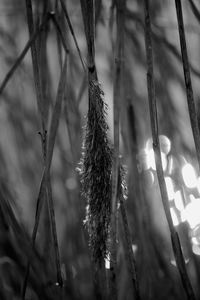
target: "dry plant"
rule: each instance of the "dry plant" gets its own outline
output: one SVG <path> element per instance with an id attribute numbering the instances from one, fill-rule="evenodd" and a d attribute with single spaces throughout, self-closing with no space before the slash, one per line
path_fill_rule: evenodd
<path id="1" fill-rule="evenodd" d="M 175 144 L 177 136 L 178 110 L 171 91 L 172 81 L 179 85 L 182 91 L 186 90 L 187 102 L 186 113 L 190 122 L 195 146 L 193 150 L 186 142 L 180 142 L 179 149 L 184 149 L 188 156 L 194 156 L 200 165 L 200 146 L 198 113 L 192 79 L 199 80 L 200 70 L 189 57 L 186 38 L 187 32 L 182 11 L 186 6 L 199 25 L 200 18 L 199 8 L 195 1 L 189 0 L 182 6 L 181 0 L 175 0 L 173 9 L 177 17 L 180 46 L 174 43 L 159 22 L 163 4 L 159 1 L 142 1 L 114 0 L 108 5 L 107 1 L 83 0 L 79 2 L 59 0 L 26 0 L 23 7 L 19 9 L 25 17 L 21 24 L 25 24 L 29 37 L 21 51 L 10 61 L 1 45 L 0 50 L 9 66 L 0 84 L 1 107 L 0 118 L 8 119 L 8 136 L 2 131 L 0 158 L 2 169 L 0 173 L 0 232 L 1 236 L 0 267 L 0 299 L 88 299 L 183 299 L 186 295 L 189 300 L 199 299 L 200 260 L 193 250 L 192 240 L 200 227 L 195 227 L 192 234 L 187 225 L 174 225 L 165 176 L 172 168 L 177 181 L 176 186 L 180 187 L 180 173 L 178 162 L 185 159 L 179 157 L 165 172 L 162 161 L 162 146 L 159 136 L 165 131 Z M 142 142 L 152 134 L 152 150 L 155 155 L 155 166 L 147 168 L 146 153 L 141 156 Z M 12 84 L 25 73 L 26 81 L 20 80 L 24 90 L 34 90 L 36 101 L 35 108 L 26 93 L 18 95 L 18 89 L 12 94 Z M 10 50 L 17 47 L 12 35 L 0 28 L 0 36 Z M 24 197 L 31 206 L 25 219 L 19 208 L 20 196 Z M 192 187 L 191 192 L 184 190 L 184 198 L 197 197 L 199 192 Z M 166 154 L 166 161 L 169 166 L 171 157 L 178 157 L 176 151 L 169 150 Z M 9 140 L 19 146 L 13 151 L 7 145 Z M 21 187 L 15 168 L 23 173 Z M 13 156 L 17 162 L 14 168 L 9 160 Z M 113 120 L 109 119 L 113 100 Z M 189 257 L 190 269 L 185 258 L 185 251 Z M 181 73 L 176 67 L 183 67 L 184 81 Z M 105 67 L 102 86 L 99 82 Z M 33 131 L 40 133 L 34 141 Z M 147 84 L 143 80 L 147 69 Z M 177 267 L 172 266 L 173 256 Z M 199 236 L 195 237 L 197 249 Z M 162 225 L 158 226 L 155 219 L 159 220 Z M 29 190 L 28 198 L 25 190 Z M 10 1 L 14 6 L 16 1 Z M 104 48 L 107 52 L 104 58 Z M 112 101 L 108 100 L 111 94 Z"/>

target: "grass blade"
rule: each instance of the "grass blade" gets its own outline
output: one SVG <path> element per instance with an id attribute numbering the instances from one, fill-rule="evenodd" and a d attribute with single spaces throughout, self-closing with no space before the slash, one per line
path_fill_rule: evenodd
<path id="1" fill-rule="evenodd" d="M 184 73 L 185 83 L 187 98 L 188 108 L 190 119 L 194 140 L 199 167 L 199 172 L 200 170 L 200 134 L 199 130 L 197 114 L 196 111 L 192 85 L 190 73 L 190 69 L 187 51 L 184 26 L 183 20 L 182 9 L 181 1 L 179 0 L 175 0 L 177 16 L 177 18 L 179 30 L 180 43 L 182 56 L 183 68 Z"/>
<path id="2" fill-rule="evenodd" d="M 145 40 L 147 63 L 147 80 L 148 94 L 150 115 L 153 143 L 153 147 L 155 154 L 156 166 L 157 176 L 161 193 L 161 197 L 167 221 L 170 229 L 172 245 L 177 266 L 180 276 L 182 280 L 183 287 L 189 300 L 195 300 L 195 297 L 191 283 L 187 273 L 184 259 L 178 235 L 173 225 L 172 219 L 169 206 L 166 186 L 162 167 L 161 154 L 159 142 L 158 128 L 157 109 L 155 90 L 154 74 L 153 63 L 152 42 L 151 37 L 151 23 L 149 11 L 149 0 L 144 0 L 145 25 Z"/>
<path id="3" fill-rule="evenodd" d="M 33 41 L 32 45 L 31 43 L 31 50 L 33 69 L 35 86 L 36 90 L 36 94 L 38 109 L 40 114 L 42 126 L 43 135 L 44 137 L 45 130 L 46 124 L 45 126 L 45 121 L 43 105 L 43 100 L 42 89 L 40 72 L 39 68 L 38 57 L 37 45 L 36 41 Z M 32 36 L 34 32 L 33 9 L 32 11 L 32 1 L 30 0 L 26 0 L 26 6 L 27 18 L 29 33 L 30 36 Z M 43 149 L 43 154 L 45 158 L 45 149 Z"/>
<path id="4" fill-rule="evenodd" d="M 39 224 L 42 207 L 46 197 L 45 198 L 46 193 L 45 186 L 45 171 L 43 171 L 43 173 L 38 196 L 36 208 L 35 219 L 34 226 L 31 239 L 32 243 L 32 250 L 34 249 L 37 232 Z M 22 286 L 21 299 L 24 300 L 25 298 L 27 286 L 29 274 L 30 272 L 31 259 L 31 255 L 30 255 L 27 262 L 26 271 L 24 278 L 23 284 Z"/>
<path id="5" fill-rule="evenodd" d="M 82 56 L 77 40 L 74 32 L 73 27 L 70 20 L 66 5 L 65 4 L 63 0 L 60 0 L 61 5 L 64 12 L 65 17 L 67 22 L 72 36 L 74 40 L 75 45 L 77 49 L 79 55 L 79 59 L 80 58 L 83 69 L 85 72 L 85 66 Z"/>
<path id="6" fill-rule="evenodd" d="M 30 38 L 26 45 L 25 46 L 23 50 L 19 56 L 16 60 L 14 64 L 8 72 L 0 86 L 0 95 L 1 95 L 3 91 L 10 79 L 13 75 L 17 68 L 20 64 L 23 59 L 31 46 L 33 44 L 37 37 L 44 28 L 47 23 L 48 22 L 50 17 L 48 16 L 47 16 L 39 27 L 33 34 Z"/>
<path id="7" fill-rule="evenodd" d="M 116 17 L 117 27 L 116 56 L 115 61 L 114 87 L 113 103 L 114 115 L 114 152 L 112 174 L 112 203 L 111 226 L 111 257 L 110 280 L 110 296 L 113 299 L 117 299 L 117 285 L 116 281 L 117 259 L 117 246 L 116 242 L 117 238 L 117 214 L 118 190 L 119 156 L 119 139 L 120 131 L 119 133 L 120 111 L 120 103 L 122 95 L 122 75 L 123 71 L 124 49 L 124 38 L 125 20 L 125 16 L 126 0 L 118 0 L 116 3 L 117 15 Z"/>
<path id="8" fill-rule="evenodd" d="M 127 259 L 127 263 L 131 279 L 133 285 L 134 299 L 139 300 L 141 299 L 140 294 L 138 280 L 136 270 L 136 263 L 134 253 L 132 249 L 132 245 L 130 229 L 129 228 L 127 215 L 124 200 L 124 193 L 123 189 L 126 188 L 126 183 L 124 183 L 125 179 L 123 178 L 124 176 L 124 171 L 122 166 L 121 166 L 119 171 L 118 180 L 119 181 L 118 186 L 118 194 L 120 201 L 120 210 L 122 219 L 122 223 L 124 228 L 124 233 L 125 245 L 124 247 Z"/>
<path id="9" fill-rule="evenodd" d="M 52 194 L 50 182 L 50 170 L 54 147 L 57 131 L 61 110 L 62 104 L 62 100 L 64 96 L 66 77 L 67 59 L 66 57 L 64 66 L 61 75 L 58 90 L 56 102 L 53 114 L 50 128 L 50 132 L 48 142 L 46 163 L 45 170 L 44 170 L 40 187 L 36 210 L 34 227 L 32 235 L 32 248 L 35 244 L 35 241 L 40 219 L 41 211 L 43 205 L 44 199 L 47 196 L 49 203 L 50 221 L 51 219 L 53 237 L 54 241 L 54 245 L 56 258 L 57 274 L 57 278 L 59 285 L 62 285 L 62 280 L 60 263 L 59 256 L 57 237 L 56 229 L 55 216 L 53 204 Z M 28 279 L 30 268 L 30 261 L 31 257 L 30 257 L 27 264 L 26 272 L 23 284 L 22 291 L 22 299 L 24 300 L 25 296 Z"/>
<path id="10" fill-rule="evenodd" d="M 48 198 L 49 206 L 50 219 L 52 228 L 52 230 L 54 245 L 56 259 L 57 275 L 57 280 L 59 285 L 62 286 L 63 283 L 62 280 L 60 261 L 60 257 L 59 253 L 57 236 L 55 216 L 53 201 L 52 194 L 50 179 L 50 169 L 53 153 L 54 146 L 58 128 L 62 105 L 62 101 L 64 97 L 65 91 L 66 80 L 67 72 L 67 55 L 66 55 L 64 64 L 63 69 L 61 73 L 60 78 L 57 95 L 51 122 L 47 149 L 47 156 L 45 173 L 46 181 L 46 190 Z"/>
<path id="11" fill-rule="evenodd" d="M 61 41 L 63 45 L 64 49 L 67 55 L 69 53 L 68 46 L 67 48 L 66 40 L 64 36 L 61 28 L 59 23 L 56 18 L 56 16 L 54 12 L 53 12 L 49 13 L 49 14 L 57 31 L 60 36 Z"/>
<path id="12" fill-rule="evenodd" d="M 190 4 L 191 8 L 192 11 L 194 15 L 200 24 L 200 13 L 195 4 L 193 1 L 194 0 L 188 0 Z"/>

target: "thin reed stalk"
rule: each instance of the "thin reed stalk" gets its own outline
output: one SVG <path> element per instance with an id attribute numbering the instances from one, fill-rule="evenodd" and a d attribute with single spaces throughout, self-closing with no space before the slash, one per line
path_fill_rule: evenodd
<path id="1" fill-rule="evenodd" d="M 126 0 L 116 0 L 116 12 L 117 34 L 116 47 L 115 62 L 114 85 L 113 105 L 114 115 L 114 153 L 113 157 L 112 180 L 112 203 L 111 226 L 111 240 L 110 273 L 110 295 L 111 299 L 117 299 L 117 284 L 116 280 L 117 258 L 117 246 L 116 242 L 117 236 L 117 214 L 116 216 L 118 197 L 118 181 L 119 159 L 119 133 L 120 111 L 120 103 L 122 96 L 122 78 L 124 58 L 124 38 L 125 16 Z"/>
<path id="2" fill-rule="evenodd" d="M 69 29 L 74 40 L 75 46 L 76 46 L 79 57 L 84 71 L 86 71 L 85 69 L 85 65 L 84 61 L 82 57 L 81 51 L 78 44 L 71 21 L 68 13 L 67 8 L 63 0 L 60 0 L 61 6 L 63 10 L 67 23 L 69 27 Z"/>
<path id="3" fill-rule="evenodd" d="M 182 59 L 181 55 L 176 47 L 161 33 L 159 34 L 160 33 L 156 30 L 152 29 L 152 38 L 154 39 L 156 43 L 160 43 L 164 45 L 177 60 L 182 63 Z M 144 28 L 144 26 L 143 21 L 140 16 L 136 13 L 133 12 L 129 10 L 126 13 L 127 18 L 137 22 L 141 27 L 143 30 Z M 194 66 L 190 64 L 190 68 L 192 72 L 195 76 L 200 77 L 200 71 L 197 70 Z M 132 36 L 132 32 L 130 29 L 126 28 L 126 34 L 130 36 L 130 37 Z"/>
<path id="4" fill-rule="evenodd" d="M 57 271 L 57 281 L 60 286 L 64 285 L 63 284 L 61 271 L 60 258 L 58 244 L 56 225 L 55 216 L 54 206 L 53 202 L 51 186 L 50 179 L 50 170 L 53 153 L 54 146 L 57 133 L 59 122 L 62 106 L 62 102 L 65 94 L 65 90 L 67 71 L 67 56 L 66 54 L 65 59 L 65 60 L 62 71 L 60 76 L 60 80 L 59 84 L 58 89 L 56 100 L 52 117 L 51 124 L 49 132 L 49 136 L 47 150 L 47 161 L 45 173 L 46 173 L 46 185 L 49 204 L 50 221 L 51 221 L 52 232 L 54 244 L 55 255 Z"/>
<path id="5" fill-rule="evenodd" d="M 48 14 L 44 19 L 42 23 L 36 30 L 32 35 L 19 56 L 16 60 L 14 64 L 8 72 L 5 77 L 0 86 L 0 95 L 2 94 L 4 89 L 18 67 L 27 53 L 31 46 L 35 41 L 38 36 L 44 28 L 49 20 L 50 18 L 50 16 Z"/>
<path id="6" fill-rule="evenodd" d="M 171 235 L 171 240 L 175 259 L 180 276 L 182 281 L 183 287 L 187 296 L 188 300 L 195 300 L 194 292 L 189 278 L 187 272 L 183 255 L 179 238 L 178 234 L 175 229 L 173 225 L 172 218 L 170 212 L 169 206 L 166 186 L 162 167 L 161 154 L 159 140 L 158 123 L 156 102 L 155 85 L 154 79 L 153 58 L 152 46 L 151 29 L 151 23 L 149 9 L 149 0 L 144 0 L 145 25 L 145 44 L 146 48 L 147 68 L 147 80 L 148 94 L 150 115 L 153 143 L 153 147 L 155 154 L 156 166 L 157 176 L 159 184 L 161 196 L 162 201 L 166 217 Z"/>
<path id="7" fill-rule="evenodd" d="M 54 25 L 57 32 L 60 36 L 61 41 L 63 45 L 63 47 L 67 55 L 69 52 L 69 50 L 67 46 L 66 41 L 61 28 L 59 22 L 57 20 L 55 12 L 50 12 L 49 14 L 52 20 Z"/>
<path id="8" fill-rule="evenodd" d="M 188 0 L 191 7 L 191 9 L 198 22 L 200 23 L 200 12 L 196 6 L 193 0 Z"/>
<path id="9" fill-rule="evenodd" d="M 196 111 L 192 85 L 190 73 L 190 69 L 187 51 L 187 47 L 186 43 L 184 25 L 182 10 L 182 5 L 180 0 L 175 0 L 176 9 L 177 17 L 179 32 L 180 43 L 182 56 L 183 67 L 185 83 L 187 98 L 188 108 L 193 135 L 195 145 L 196 149 L 197 158 L 199 166 L 199 172 L 200 170 L 200 135 L 198 123 L 198 119 Z"/>
<path id="10" fill-rule="evenodd" d="M 58 246 L 57 234 L 56 227 L 54 207 L 50 179 L 50 171 L 53 154 L 54 145 L 57 133 L 60 115 L 61 114 L 62 102 L 64 96 L 65 90 L 66 79 L 67 63 L 67 55 L 65 61 L 62 72 L 61 72 L 57 95 L 51 122 L 47 147 L 47 154 L 45 168 L 43 174 L 38 197 L 35 218 L 35 222 L 33 231 L 32 236 L 32 247 L 34 248 L 42 208 L 44 200 L 47 197 L 49 208 L 50 219 L 53 238 L 54 243 L 55 257 L 57 273 L 57 282 L 61 288 L 63 284 L 61 271 L 60 258 Z M 31 257 L 30 257 L 27 264 L 26 272 L 23 284 L 22 291 L 22 299 L 25 299 L 26 290 L 30 268 L 30 263 Z"/>
<path id="11" fill-rule="evenodd" d="M 121 166 L 118 177 L 119 175 L 118 182 L 119 180 L 118 186 L 119 184 L 118 190 L 118 194 L 120 201 L 120 209 L 123 227 L 124 229 L 124 237 L 125 241 L 124 250 L 126 254 L 127 264 L 131 279 L 133 286 L 133 291 L 134 299 L 139 300 L 141 299 L 140 295 L 138 279 L 137 277 L 136 264 L 134 253 L 132 247 L 131 235 L 128 223 L 128 221 L 124 200 L 124 193 L 123 189 L 125 189 L 126 185 L 123 172 L 125 172 L 124 171 Z"/>
<path id="12" fill-rule="evenodd" d="M 37 232 L 39 224 L 41 210 L 44 202 L 46 198 L 45 180 L 44 180 L 45 178 L 44 173 L 45 175 L 45 171 L 43 171 L 43 173 L 38 196 L 36 209 L 34 226 L 31 239 L 32 243 L 32 249 L 34 249 Z M 30 271 L 31 261 L 32 258 L 30 254 L 27 264 L 26 269 L 26 270 L 22 286 L 21 297 L 22 300 L 26 299 L 25 298 L 29 275 Z"/>
<path id="13" fill-rule="evenodd" d="M 35 39 L 31 45 L 32 64 L 33 66 L 34 79 L 36 92 L 37 103 L 40 116 L 42 125 L 42 136 L 45 137 L 46 128 L 43 105 L 44 107 L 43 100 L 42 89 L 40 72 L 39 68 L 38 57 L 37 44 Z M 33 11 L 32 6 L 32 1 L 30 0 L 26 0 L 26 6 L 27 20 L 30 38 L 33 35 L 34 31 Z M 46 148 L 45 143 L 42 143 L 43 155 L 45 161 L 45 150 Z"/>

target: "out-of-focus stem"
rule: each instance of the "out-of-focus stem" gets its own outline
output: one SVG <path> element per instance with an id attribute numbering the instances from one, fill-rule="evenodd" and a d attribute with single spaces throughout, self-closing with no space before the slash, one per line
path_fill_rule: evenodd
<path id="1" fill-rule="evenodd" d="M 159 142 L 158 123 L 156 102 L 155 87 L 154 77 L 153 62 L 153 57 L 151 35 L 151 24 L 149 10 L 149 0 L 144 0 L 145 24 L 145 43 L 146 47 L 147 67 L 147 80 L 148 94 L 150 115 L 153 143 L 153 148 L 155 153 L 156 167 L 157 174 L 161 195 L 163 205 L 168 224 L 170 229 L 172 245 L 176 262 L 182 281 L 182 283 L 188 298 L 188 300 L 195 300 L 195 297 L 191 283 L 187 273 L 184 259 L 178 235 L 173 225 L 172 218 L 170 212 L 169 206 L 166 186 L 162 167 L 161 154 Z"/>
<path id="2" fill-rule="evenodd" d="M 190 119 L 196 150 L 197 157 L 199 165 L 199 171 L 200 169 L 200 135 L 198 123 L 197 112 L 196 114 L 195 103 L 193 94 L 192 81 L 191 83 L 190 69 L 187 51 L 184 26 L 183 18 L 181 1 L 179 0 L 175 0 L 176 7 L 177 17 L 179 32 L 180 42 L 182 57 L 184 75 L 185 83 L 187 98 L 188 108 Z"/>

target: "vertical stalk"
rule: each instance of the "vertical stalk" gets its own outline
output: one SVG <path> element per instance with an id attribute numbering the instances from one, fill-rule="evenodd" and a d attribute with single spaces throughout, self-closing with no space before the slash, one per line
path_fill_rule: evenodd
<path id="1" fill-rule="evenodd" d="M 126 4 L 125 0 L 116 0 L 116 7 L 117 10 L 116 15 L 117 30 L 116 53 L 115 58 L 114 91 L 113 100 L 114 122 L 114 153 L 113 157 L 112 180 L 112 203 L 111 226 L 111 245 L 110 268 L 110 297 L 113 299 L 117 299 L 117 285 L 116 280 L 117 258 L 117 247 L 116 243 L 117 233 L 117 214 L 118 188 L 118 181 L 119 159 L 119 133 L 120 111 L 120 102 L 122 95 L 122 74 L 123 70 L 124 50 L 124 33 L 125 11 Z"/>
<path id="2" fill-rule="evenodd" d="M 37 38 L 46 25 L 50 18 L 48 15 L 47 18 L 46 16 L 41 24 L 35 31 L 31 36 L 30 38 L 24 47 L 24 48 L 17 59 L 4 78 L 1 84 L 0 85 L 0 96 L 3 92 L 3 91 L 10 79 L 13 75 L 16 70 L 24 58 L 30 48 L 32 44 Z"/>
<path id="3" fill-rule="evenodd" d="M 179 0 L 175 0 L 176 9 L 177 17 L 179 32 L 180 43 L 182 56 L 183 67 L 185 83 L 187 98 L 188 108 L 190 119 L 196 150 L 197 157 L 199 166 L 199 171 L 200 169 L 200 136 L 198 123 L 197 112 L 196 114 L 195 103 L 193 94 L 192 81 L 191 83 L 190 69 L 187 51 L 187 47 L 186 43 L 184 25 L 183 18 L 181 1 Z"/>
<path id="4" fill-rule="evenodd" d="M 178 270 L 179 271 L 183 286 L 187 296 L 188 300 L 195 300 L 194 292 L 189 278 L 187 273 L 184 259 L 179 238 L 178 234 L 173 226 L 172 220 L 169 207 L 166 187 L 162 165 L 160 147 L 159 143 L 158 130 L 157 108 L 156 105 L 155 84 L 154 80 L 153 59 L 152 47 L 151 32 L 151 24 L 149 10 L 149 0 L 144 0 L 145 26 L 145 43 L 146 47 L 147 67 L 147 80 L 148 94 L 150 115 L 153 143 L 153 148 L 155 153 L 156 167 L 157 175 L 160 189 L 161 197 L 166 217 L 171 235 L 171 240 L 175 258 Z"/>
<path id="5" fill-rule="evenodd" d="M 38 58 L 38 53 L 36 45 L 37 45 L 36 41 L 34 41 L 31 46 L 31 52 L 33 68 L 34 78 L 35 84 L 36 94 L 38 109 L 40 114 L 42 126 L 42 137 L 46 136 L 45 135 L 45 126 L 44 107 L 42 91 L 41 80 L 39 67 Z M 26 10 L 28 27 L 30 37 L 34 32 L 34 23 L 33 18 L 32 1 L 30 0 L 26 0 Z M 45 149 L 43 149 L 43 155 L 45 155 Z"/>
<path id="6" fill-rule="evenodd" d="M 129 271 L 131 276 L 131 280 L 133 285 L 134 299 L 139 300 L 141 299 L 140 294 L 138 280 L 136 270 L 136 263 L 134 255 L 132 248 L 131 236 L 129 227 L 127 215 L 125 207 L 123 195 L 119 195 L 120 199 L 120 208 L 123 226 L 124 227 L 125 251 L 127 259 L 127 263 Z"/>
<path id="7" fill-rule="evenodd" d="M 81 4 L 83 20 L 85 31 L 87 46 L 88 57 L 87 61 L 88 73 L 88 89 L 89 103 L 87 124 L 84 145 L 84 152 L 82 168 L 82 183 L 83 189 L 87 195 L 88 194 L 87 198 L 89 210 L 89 214 L 87 222 L 89 234 L 89 240 L 92 257 L 92 261 L 94 265 L 94 283 L 96 298 L 99 299 L 104 299 L 107 297 L 105 263 L 104 259 L 107 253 L 107 243 L 110 220 L 110 179 L 112 158 L 111 157 L 111 151 L 107 135 L 108 127 L 105 118 L 105 105 L 102 97 L 103 93 L 99 85 L 95 62 L 95 13 L 94 0 L 81 0 Z M 91 181 L 87 179 L 91 177 Z"/>

